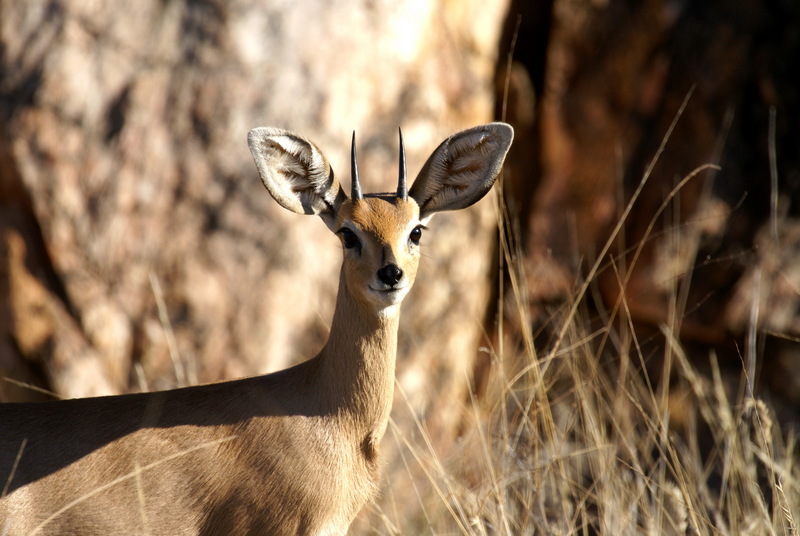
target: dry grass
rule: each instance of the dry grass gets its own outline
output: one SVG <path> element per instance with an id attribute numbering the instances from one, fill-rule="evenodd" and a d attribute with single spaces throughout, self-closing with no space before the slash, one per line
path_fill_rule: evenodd
<path id="1" fill-rule="evenodd" d="M 415 479 L 417 506 L 382 513 L 383 525 L 373 529 L 378 533 L 425 534 L 766 534 L 795 535 L 800 517 L 800 474 L 796 433 L 781 430 L 768 406 L 729 381 L 721 371 L 713 354 L 709 356 L 711 375 L 700 375 L 666 324 L 663 328 L 662 359 L 673 381 L 671 390 L 652 385 L 642 371 L 654 355 L 645 355 L 630 324 L 609 321 L 598 328 L 581 303 L 567 303 L 548 325 L 553 334 L 564 334 L 542 352 L 535 351 L 534 333 L 523 333 L 517 344 L 494 350 L 495 365 L 490 408 L 473 403 L 468 435 L 446 460 L 437 453 L 420 422 L 412 434 L 393 427 L 390 434 L 400 445 L 406 466 Z M 741 385 L 747 385 L 746 370 L 743 359 Z M 521 326 L 532 325 L 524 317 Z"/>
<path id="2" fill-rule="evenodd" d="M 698 372 L 698 355 L 689 357 L 676 337 L 685 308 L 685 281 L 675 284 L 672 302 L 656 344 L 639 340 L 623 300 L 613 311 L 592 311 L 588 304 L 598 272 L 611 269 L 625 289 L 625 268 L 609 261 L 606 246 L 586 280 L 565 303 L 550 312 L 550 319 L 534 333 L 523 286 L 525 269 L 513 260 L 523 258 L 506 242 L 501 262 L 510 267 L 510 293 L 517 327 L 511 340 L 502 325 L 498 328 L 497 347 L 489 349 L 494 365 L 488 401 L 472 402 L 464 439 L 446 456 L 438 453 L 422 422 L 411 432 L 393 424 L 385 442 L 395 441 L 414 491 L 403 494 L 391 473 L 380 506 L 371 507 L 371 532 L 382 534 L 458 534 L 481 535 L 564 534 L 797 535 L 800 518 L 800 457 L 795 430 L 782 430 L 768 404 L 752 395 L 753 371 L 758 344 L 747 344 L 737 374 L 721 368 L 713 351 L 703 356 L 705 374 Z M 666 381 L 654 385 L 644 371 L 655 362 Z M 680 187 L 703 169 L 682 180 L 660 209 L 665 211 Z M 618 237 L 627 209 L 607 246 Z M 504 236 L 505 219 L 500 220 L 500 237 Z M 753 323 L 750 339 L 759 336 Z M 631 248 L 637 258 L 641 244 Z M 687 236 L 676 232 L 672 240 Z"/>

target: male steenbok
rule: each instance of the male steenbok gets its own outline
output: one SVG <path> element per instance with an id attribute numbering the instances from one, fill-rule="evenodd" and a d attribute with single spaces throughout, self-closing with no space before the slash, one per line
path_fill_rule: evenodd
<path id="1" fill-rule="evenodd" d="M 507 124 L 494 123 L 463 131 L 448 138 L 432 153 L 410 190 L 406 185 L 405 158 L 401 138 L 399 183 L 397 193 L 363 195 L 358 180 L 354 136 L 352 152 L 352 196 L 347 197 L 318 147 L 301 136 L 275 128 L 255 128 L 247 140 L 263 183 L 277 202 L 297 214 L 317 214 L 340 239 L 344 249 L 337 301 L 328 341 L 316 357 L 291 368 L 265 376 L 160 392 L 40 403 L 0 404 L 0 535 L 88 535 L 181 534 L 223 535 L 344 534 L 359 509 L 376 491 L 379 471 L 378 446 L 388 422 L 393 394 L 399 306 L 413 284 L 418 266 L 420 236 L 435 212 L 468 207 L 490 191 L 512 141 L 513 131 Z"/>

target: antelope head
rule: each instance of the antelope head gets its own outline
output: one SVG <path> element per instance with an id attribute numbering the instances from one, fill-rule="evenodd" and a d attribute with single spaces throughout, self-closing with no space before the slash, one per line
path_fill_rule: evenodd
<path id="1" fill-rule="evenodd" d="M 465 208 L 480 200 L 491 188 L 499 172 L 513 137 L 512 127 L 502 123 L 491 123 L 457 133 L 443 141 L 428 159 L 409 190 L 408 186 L 404 143 L 400 132 L 398 184 L 396 191 L 391 193 L 363 194 L 359 177 L 355 133 L 351 144 L 351 196 L 347 196 L 322 153 L 313 143 L 298 135 L 285 130 L 267 127 L 256 128 L 249 132 L 248 142 L 263 183 L 277 202 L 294 213 L 318 215 L 340 239 L 344 249 L 343 277 L 347 292 L 356 300 L 380 310 L 398 305 L 408 293 L 415 279 L 420 257 L 419 244 L 427 223 L 435 212 Z"/>

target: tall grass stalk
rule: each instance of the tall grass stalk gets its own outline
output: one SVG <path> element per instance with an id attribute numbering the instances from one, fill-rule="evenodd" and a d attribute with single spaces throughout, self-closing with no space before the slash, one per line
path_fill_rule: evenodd
<path id="1" fill-rule="evenodd" d="M 551 334 L 550 340 L 533 330 L 524 288 L 524 266 L 510 241 L 502 242 L 503 261 L 509 272 L 512 306 L 520 333 L 498 332 L 492 358 L 495 365 L 486 400 L 467 402 L 465 433 L 453 451 L 439 454 L 419 420 L 415 432 L 404 434 L 394 427 L 392 436 L 411 457 L 404 460 L 414 480 L 416 505 L 405 504 L 390 514 L 382 512 L 387 521 L 373 531 L 383 534 L 448 534 L 493 535 L 558 534 L 796 535 L 800 504 L 800 474 L 796 431 L 782 430 L 768 404 L 738 386 L 752 382 L 746 363 L 755 361 L 757 356 L 742 356 L 741 378 L 732 378 L 720 368 L 713 350 L 703 357 L 709 364 L 710 373 L 699 373 L 696 353 L 690 356 L 677 337 L 686 303 L 676 281 L 671 313 L 666 310 L 658 346 L 640 341 L 622 292 L 613 310 L 592 311 L 587 303 L 597 272 L 610 269 L 624 291 L 631 269 L 607 257 L 567 301 L 553 311 L 545 331 Z M 645 371 L 649 363 L 660 360 L 672 381 L 654 385 Z M 630 251 L 640 252 L 643 244 L 634 244 Z M 680 182 L 673 195 L 691 176 Z"/>

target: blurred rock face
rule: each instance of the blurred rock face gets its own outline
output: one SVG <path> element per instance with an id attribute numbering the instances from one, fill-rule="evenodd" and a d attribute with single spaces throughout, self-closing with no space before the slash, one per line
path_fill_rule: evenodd
<path id="1" fill-rule="evenodd" d="M 640 340 L 660 340 L 662 326 L 667 326 L 688 345 L 697 345 L 700 358 L 707 360 L 709 346 L 728 356 L 733 368 L 741 366 L 741 342 L 753 323 L 763 340 L 769 333 L 796 342 L 800 307 L 795 284 L 798 216 L 800 209 L 800 165 L 797 121 L 800 99 L 792 68 L 800 58 L 800 9 L 795 2 L 764 3 L 752 0 L 697 2 L 650 0 L 644 2 L 564 0 L 529 2 L 513 0 L 499 48 L 517 47 L 510 68 L 502 60 L 497 72 L 499 95 L 509 97 L 496 107 L 515 128 L 515 141 L 508 158 L 504 185 L 512 215 L 520 220 L 520 238 L 527 295 L 535 316 L 564 301 L 609 245 L 595 280 L 592 299 L 599 308 L 633 322 Z M 781 370 L 765 364 L 763 378 L 781 380 Z M 780 388 L 796 401 L 797 388 Z"/>
<path id="2" fill-rule="evenodd" d="M 75 2 L 0 1 L 0 368 L 2 375 L 52 388 L 68 397 L 170 387 L 182 382 L 209 381 L 279 369 L 313 355 L 325 340 L 336 289 L 341 251 L 321 221 L 288 213 L 273 201 L 261 185 L 245 143 L 248 129 L 262 125 L 283 126 L 308 136 L 325 152 L 345 186 L 349 183 L 348 137 L 356 130 L 365 191 L 392 189 L 397 173 L 397 126 L 404 128 L 411 177 L 441 140 L 455 131 L 491 120 L 492 77 L 504 3 L 426 1 L 350 3 L 307 1 L 168 2 L 142 1 L 119 4 Z M 492 216 L 490 200 L 461 213 L 434 218 L 416 288 L 404 306 L 399 377 L 420 410 L 461 390 L 485 306 Z M 35 393 L 6 384 L 0 387 L 2 400 L 36 397 Z"/>

